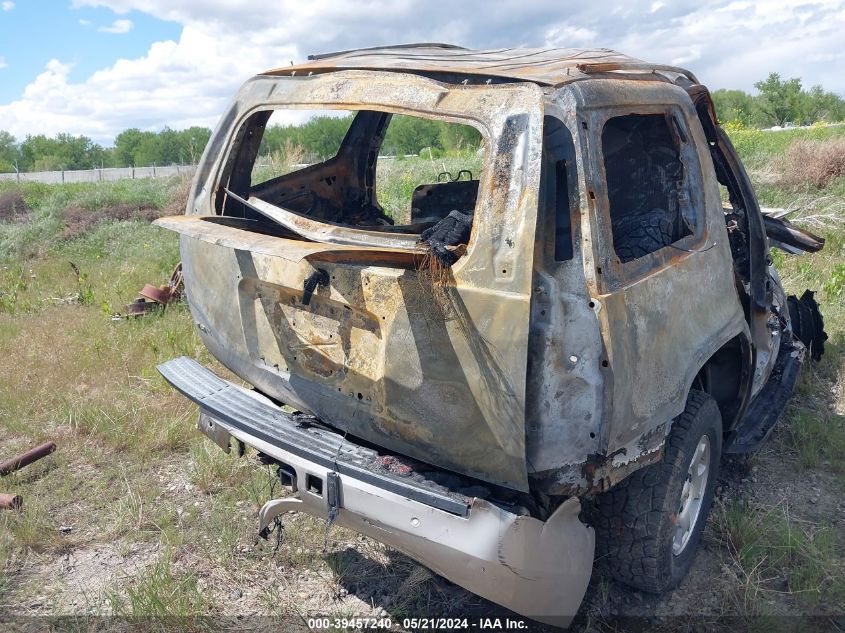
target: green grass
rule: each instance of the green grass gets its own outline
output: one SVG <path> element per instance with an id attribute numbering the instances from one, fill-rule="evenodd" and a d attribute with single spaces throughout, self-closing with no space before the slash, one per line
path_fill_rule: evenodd
<path id="1" fill-rule="evenodd" d="M 765 131 L 753 128 L 746 128 L 730 125 L 726 126 L 733 144 L 747 168 L 755 169 L 763 166 L 773 159 L 784 155 L 792 144 L 798 140 L 825 140 L 845 136 L 845 125 L 830 126 L 820 125 L 815 125 L 808 128 Z"/>
<path id="2" fill-rule="evenodd" d="M 715 508 L 714 514 L 724 543 L 738 565 L 742 582 L 742 605 L 749 615 L 758 615 L 766 593 L 787 593 L 811 609 L 820 608 L 822 612 L 826 612 L 845 601 L 845 568 L 835 526 L 810 524 L 791 515 L 789 502 L 785 500 L 772 508 L 737 502 Z"/>
<path id="3" fill-rule="evenodd" d="M 144 283 L 164 283 L 179 257 L 176 236 L 142 222 L 102 221 L 77 239 L 62 239 L 64 208 L 75 206 L 92 211 L 123 203 L 178 208 L 179 181 L 140 180 L 88 185 L 24 185 L 24 196 L 32 210 L 28 222 L 0 223 L 0 455 L 6 456 L 50 438 L 60 445 L 56 454 L 3 480 L 4 490 L 24 496 L 25 511 L 0 513 L 0 607 L 26 598 L 54 580 L 47 563 L 32 564 L 32 559 L 61 560 L 63 553 L 114 546 L 124 553 L 148 547 L 156 553 L 147 567 L 133 577 L 112 579 L 105 592 L 109 609 L 119 615 L 164 618 L 220 613 L 235 608 L 223 592 L 212 593 L 200 586 L 212 577 L 219 588 L 255 588 L 256 604 L 268 614 L 297 614 L 296 574 L 313 570 L 335 595 L 348 585 L 378 581 L 394 596 L 392 615 L 414 615 L 446 609 L 452 597 L 423 569 L 339 527 L 332 528 L 329 553 L 323 553 L 324 524 L 304 516 L 286 517 L 283 545 L 255 543 L 255 512 L 265 500 L 280 492 L 268 472 L 254 461 L 223 453 L 195 430 L 195 408 L 166 385 L 154 369 L 157 363 L 184 354 L 224 372 L 200 343 L 187 308 L 182 303 L 144 319 L 112 321 L 110 315 L 132 300 Z M 820 190 L 804 186 L 784 186 L 769 177 L 778 158 L 796 138 L 844 134 L 845 129 L 768 132 L 734 131 L 734 139 L 757 182 L 761 202 L 767 206 L 787 206 L 822 198 L 795 219 L 828 238 L 823 252 L 798 258 L 772 252 L 789 293 L 816 288 L 831 338 L 823 363 L 807 367 L 783 425 L 782 450 L 798 478 L 819 471 L 836 473 L 840 487 L 828 494 L 841 495 L 845 487 L 845 296 L 842 289 L 845 276 L 845 177 Z M 842 599 L 843 544 L 840 530 L 830 525 L 796 520 L 782 504 L 771 508 L 742 504 L 717 513 L 722 541 L 745 576 L 740 590 L 750 612 L 760 611 L 758 601 L 776 591 L 788 591 L 807 609 Z M 482 158 L 473 152 L 434 159 L 397 159 L 378 166 L 379 201 L 399 221 L 408 221 L 411 195 L 418 183 L 434 182 L 440 172 L 467 168 L 477 177 Z M 789 580 L 785 590 L 772 579 L 784 569 Z M 345 551 L 366 553 L 366 558 L 339 556 Z M 272 571 L 277 582 L 263 581 Z M 0 193 L 11 186 L 0 182 Z"/>
<path id="4" fill-rule="evenodd" d="M 113 615 L 136 618 L 143 618 L 139 623 L 149 622 L 150 619 L 168 622 L 168 628 L 175 625 L 180 628 L 194 629 L 199 628 L 211 628 L 211 619 L 205 622 L 196 618 L 205 614 L 208 609 L 208 601 L 198 584 L 198 580 L 195 574 L 183 568 L 176 569 L 172 559 L 173 554 L 169 552 L 163 555 L 152 567 L 131 580 L 126 586 L 109 591 L 106 596 Z"/>
<path id="5" fill-rule="evenodd" d="M 411 202 L 413 191 L 421 184 L 438 182 L 438 177 L 445 179 L 450 175 L 452 179 L 457 178 L 459 170 L 468 170 L 475 179 L 479 178 L 482 161 L 481 155 L 474 151 L 464 151 L 459 153 L 439 158 L 427 158 L 423 156 L 407 159 L 401 157 L 383 161 L 378 165 L 376 185 L 379 201 L 386 213 L 399 223 L 410 223 Z M 467 180 L 468 176 L 465 174 L 460 177 Z"/>
<path id="6" fill-rule="evenodd" d="M 789 424 L 788 429 L 791 447 L 798 457 L 798 462 L 803 469 L 813 469 L 823 465 L 840 474 L 845 473 L 845 417 L 826 410 L 816 410 L 805 408 L 794 408 L 788 415 Z"/>

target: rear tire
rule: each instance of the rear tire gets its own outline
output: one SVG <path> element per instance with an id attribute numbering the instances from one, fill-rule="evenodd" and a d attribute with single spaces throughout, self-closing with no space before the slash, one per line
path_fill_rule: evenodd
<path id="1" fill-rule="evenodd" d="M 664 457 L 660 462 L 638 470 L 609 491 L 597 496 L 593 521 L 596 532 L 596 549 L 597 561 L 611 577 L 641 590 L 658 594 L 673 588 L 687 575 L 695 557 L 713 498 L 721 455 L 722 421 L 716 402 L 704 392 L 691 389 L 685 410 L 674 422 L 666 442 Z"/>

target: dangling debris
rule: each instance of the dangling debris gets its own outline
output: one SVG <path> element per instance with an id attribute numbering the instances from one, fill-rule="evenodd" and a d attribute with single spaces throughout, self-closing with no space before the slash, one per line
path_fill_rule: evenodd
<path id="1" fill-rule="evenodd" d="M 314 292 L 318 286 L 325 287 L 329 285 L 329 274 L 323 269 L 317 269 L 304 281 L 302 303 L 304 305 L 308 305 Z"/>
<path id="2" fill-rule="evenodd" d="M 829 338 L 824 329 L 824 324 L 822 315 L 818 305 L 814 298 L 814 291 L 805 290 L 800 299 L 793 295 L 787 296 L 787 301 L 790 319 L 794 333 L 810 351 L 812 360 L 820 361 L 824 351 L 824 342 Z"/>
<path id="3" fill-rule="evenodd" d="M 466 214 L 453 209 L 449 214 L 430 228 L 422 232 L 420 236 L 420 242 L 428 244 L 435 257 L 443 264 L 450 267 L 459 259 L 447 246 L 454 246 L 468 242 L 472 226 L 473 214 Z"/>

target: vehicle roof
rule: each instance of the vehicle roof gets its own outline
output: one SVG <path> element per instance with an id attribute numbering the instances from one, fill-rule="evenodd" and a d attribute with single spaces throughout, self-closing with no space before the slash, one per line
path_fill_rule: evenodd
<path id="1" fill-rule="evenodd" d="M 541 85 L 554 86 L 603 73 L 623 74 L 634 73 L 625 78 L 634 78 L 671 80 L 680 73 L 695 83 L 699 83 L 693 74 L 682 68 L 648 63 L 606 48 L 579 49 L 573 48 L 504 48 L 484 50 L 473 50 L 448 44 L 424 43 L 359 49 L 318 55 L 310 55 L 307 62 L 265 71 L 262 75 L 285 76 L 318 74 L 344 70 L 364 70 L 402 72 L 428 75 L 452 83 L 465 82 L 460 77 L 533 82 Z"/>

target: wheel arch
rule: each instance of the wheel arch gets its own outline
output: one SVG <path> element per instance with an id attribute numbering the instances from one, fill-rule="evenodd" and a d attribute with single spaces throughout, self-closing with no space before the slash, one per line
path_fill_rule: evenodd
<path id="1" fill-rule="evenodd" d="M 742 332 L 730 338 L 701 363 L 688 386 L 688 390 L 698 389 L 708 394 L 716 401 L 722 417 L 723 431 L 727 433 L 736 426 L 741 419 L 747 406 L 753 377 L 754 357 L 752 344 L 747 332 Z"/>

